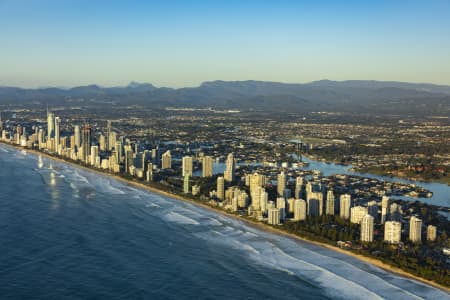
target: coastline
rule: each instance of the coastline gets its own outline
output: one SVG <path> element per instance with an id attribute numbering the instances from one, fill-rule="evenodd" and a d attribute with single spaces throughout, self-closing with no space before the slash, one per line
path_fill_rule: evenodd
<path id="1" fill-rule="evenodd" d="M 1 142 L 1 143 L 37 156 L 41 156 L 62 163 L 68 164 L 74 167 L 78 168 L 101 175 L 110 177 L 120 182 L 146 191 L 189 203 L 215 213 L 217 213 L 235 220 L 239 220 L 252 227 L 260 230 L 279 235 L 325 248 L 339 253 L 348 255 L 361 261 L 378 267 L 389 272 L 435 287 L 445 292 L 450 293 L 450 287 L 445 286 L 423 278 L 416 276 L 398 268 L 382 262 L 374 258 L 367 257 L 350 251 L 344 250 L 338 247 L 316 241 L 312 241 L 292 233 L 287 232 L 281 229 L 276 228 L 255 220 L 244 218 L 230 212 L 184 197 L 180 195 L 174 194 L 152 187 L 140 182 L 126 179 L 117 175 L 95 169 L 70 161 L 65 160 L 59 157 L 33 149 L 23 147 L 7 143 Z"/>

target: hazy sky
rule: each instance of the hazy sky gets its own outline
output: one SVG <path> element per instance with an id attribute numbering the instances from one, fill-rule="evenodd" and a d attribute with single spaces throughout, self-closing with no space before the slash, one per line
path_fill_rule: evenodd
<path id="1" fill-rule="evenodd" d="M 396 1 L 364 1 L 300 1 L 248 1 L 242 0 L 164 1 L 24 0 L 0 0 L 0 85 L 9 85 L 31 87 L 42 86 L 71 86 L 95 83 L 102 85 L 124 85 L 131 81 L 150 82 L 158 86 L 193 86 L 207 80 L 245 80 L 249 79 L 291 82 L 304 82 L 328 78 L 333 80 L 362 79 L 391 80 L 450 84 L 450 0 Z"/>

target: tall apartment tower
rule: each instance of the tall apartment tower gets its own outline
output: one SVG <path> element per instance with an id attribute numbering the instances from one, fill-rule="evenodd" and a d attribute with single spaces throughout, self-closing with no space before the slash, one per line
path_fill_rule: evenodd
<path id="1" fill-rule="evenodd" d="M 296 199 L 294 202 L 294 219 L 295 221 L 299 221 L 306 220 L 307 212 L 307 208 L 306 201 L 302 199 Z"/>
<path id="2" fill-rule="evenodd" d="M 193 172 L 193 161 L 192 157 L 188 156 L 184 156 L 182 159 L 182 175 L 183 177 L 187 175 L 190 176 L 192 176 Z"/>
<path id="3" fill-rule="evenodd" d="M 213 174 L 213 160 L 211 156 L 204 156 L 202 159 L 202 177 L 211 177 Z"/>
<path id="4" fill-rule="evenodd" d="M 111 151 L 112 149 L 112 147 L 109 147 L 112 145 L 110 141 L 111 131 L 111 121 L 109 120 L 107 120 L 106 132 L 105 137 L 105 150 Z"/>
<path id="5" fill-rule="evenodd" d="M 91 127 L 90 129 L 89 125 L 85 125 L 82 130 L 82 139 L 83 157 L 83 161 L 86 162 L 87 158 L 90 156 L 91 152 Z"/>
<path id="6" fill-rule="evenodd" d="M 54 124 L 55 126 L 54 117 L 54 113 L 50 112 L 47 111 L 47 139 L 50 140 L 54 135 Z"/>
<path id="7" fill-rule="evenodd" d="M 381 223 L 383 224 L 387 221 L 388 217 L 389 208 L 391 203 L 391 202 L 388 196 L 384 196 L 382 197 L 381 206 Z"/>
<path id="8" fill-rule="evenodd" d="M 428 225 L 427 228 L 427 240 L 430 241 L 435 241 L 436 239 L 437 234 L 437 230 L 436 226 L 430 225 Z"/>
<path id="9" fill-rule="evenodd" d="M 396 221 L 386 221 L 385 224 L 384 240 L 390 243 L 399 243 L 401 240 L 401 223 Z"/>
<path id="10" fill-rule="evenodd" d="M 344 194 L 340 196 L 340 217 L 344 219 L 349 219 L 350 217 L 351 200 L 351 196 L 348 194 Z"/>
<path id="11" fill-rule="evenodd" d="M 272 207 L 268 209 L 268 224 L 277 225 L 281 224 L 280 223 L 280 209 Z"/>
<path id="12" fill-rule="evenodd" d="M 303 177 L 299 176 L 296 179 L 295 193 L 294 198 L 298 199 L 302 198 L 302 193 L 303 181 Z"/>
<path id="13" fill-rule="evenodd" d="M 335 197 L 332 189 L 331 189 L 327 191 L 326 202 L 326 215 L 334 215 L 335 213 Z"/>
<path id="14" fill-rule="evenodd" d="M 55 124 L 54 128 L 55 140 L 55 151 L 58 153 L 60 149 L 60 132 L 61 120 L 59 117 L 55 117 Z"/>
<path id="15" fill-rule="evenodd" d="M 412 242 L 416 243 L 420 243 L 421 241 L 421 237 L 422 221 L 421 219 L 414 216 L 413 215 L 410 219 L 409 228 L 409 238 Z"/>
<path id="16" fill-rule="evenodd" d="M 362 220 L 368 213 L 368 209 L 367 207 L 359 206 L 355 206 L 350 209 L 350 221 L 351 223 L 360 224 Z"/>
<path id="17" fill-rule="evenodd" d="M 81 145 L 81 140 L 80 127 L 79 125 L 75 125 L 74 128 L 74 133 L 75 145 L 74 145 L 77 149 L 78 151 Z"/>
<path id="18" fill-rule="evenodd" d="M 373 241 L 374 217 L 368 214 L 362 218 L 361 225 L 361 241 L 366 242 L 371 242 Z"/>
<path id="19" fill-rule="evenodd" d="M 224 173 L 224 179 L 228 182 L 232 182 L 234 181 L 235 173 L 235 162 L 234 157 L 232 153 L 230 153 L 229 155 L 228 153 L 226 164 L 226 169 Z"/>
<path id="20" fill-rule="evenodd" d="M 224 200 L 225 196 L 224 189 L 224 177 L 218 177 L 217 180 L 217 198 L 221 200 Z"/>
<path id="21" fill-rule="evenodd" d="M 286 187 L 286 175 L 283 170 L 277 177 L 277 188 L 278 196 L 282 197 L 284 195 L 284 191 Z"/>
<path id="22" fill-rule="evenodd" d="M 167 150 L 166 152 L 162 154 L 162 169 L 171 169 L 172 167 L 172 159 L 170 150 Z"/>
<path id="23" fill-rule="evenodd" d="M 184 174 L 183 189 L 184 194 L 188 194 L 190 189 L 189 185 L 189 181 L 190 177 L 187 173 L 185 176 Z"/>

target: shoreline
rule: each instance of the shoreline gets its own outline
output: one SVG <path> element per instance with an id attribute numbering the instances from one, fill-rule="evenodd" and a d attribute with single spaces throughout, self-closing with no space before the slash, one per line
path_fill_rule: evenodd
<path id="1" fill-rule="evenodd" d="M 439 289 L 450 294 L 450 287 L 445 286 L 437 283 L 417 276 L 398 268 L 385 263 L 379 260 L 339 248 L 339 247 L 324 243 L 307 239 L 295 234 L 268 225 L 259 221 L 246 218 L 237 215 L 222 209 L 215 207 L 175 194 L 164 191 L 137 181 L 129 180 L 117 175 L 92 168 L 70 161 L 65 160 L 59 157 L 44 152 L 7 143 L 0 142 L 15 149 L 24 151 L 33 155 L 40 156 L 62 163 L 68 164 L 74 167 L 81 169 L 114 179 L 120 182 L 149 192 L 154 193 L 177 200 L 185 202 L 207 210 L 214 213 L 217 213 L 230 218 L 241 221 L 245 224 L 253 228 L 299 241 L 305 242 L 317 246 L 333 251 L 350 256 L 361 261 L 378 267 L 384 270 L 421 283 L 426 284 Z"/>

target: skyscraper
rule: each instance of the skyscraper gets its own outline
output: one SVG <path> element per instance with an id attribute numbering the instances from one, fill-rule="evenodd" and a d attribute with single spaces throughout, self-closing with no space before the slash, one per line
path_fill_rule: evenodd
<path id="1" fill-rule="evenodd" d="M 413 215 L 410 219 L 409 228 L 409 238 L 412 242 L 416 243 L 420 243 L 421 241 L 421 237 L 422 221 L 421 219 L 414 216 Z"/>
<path id="2" fill-rule="evenodd" d="M 133 165 L 134 167 L 134 162 L 133 151 L 128 147 L 125 151 L 125 171 L 126 173 L 130 173 L 130 169 Z"/>
<path id="3" fill-rule="evenodd" d="M 386 221 L 385 224 L 384 240 L 390 243 L 399 243 L 401 240 L 401 223 L 396 221 Z"/>
<path id="4" fill-rule="evenodd" d="M 331 189 L 327 191 L 326 206 L 326 214 L 329 215 L 334 215 L 335 211 L 335 199 L 334 194 L 332 189 Z"/>
<path id="5" fill-rule="evenodd" d="M 184 156 L 182 159 L 182 175 L 183 177 L 187 175 L 190 176 L 192 176 L 193 172 L 193 161 L 192 157 L 188 156 Z"/>
<path id="6" fill-rule="evenodd" d="M 286 215 L 286 199 L 283 197 L 278 197 L 276 200 L 276 206 L 279 210 L 280 214 L 280 219 L 283 220 L 285 219 Z"/>
<path id="7" fill-rule="evenodd" d="M 74 130 L 75 144 L 75 148 L 76 146 L 77 150 L 79 149 L 81 144 L 80 129 L 79 125 L 75 125 Z"/>
<path id="8" fill-rule="evenodd" d="M 298 199 L 302 198 L 302 193 L 303 181 L 303 177 L 299 176 L 296 179 L 295 193 L 294 198 Z"/>
<path id="9" fill-rule="evenodd" d="M 162 169 L 171 169 L 172 167 L 172 159 L 170 150 L 167 150 L 166 152 L 162 154 Z"/>
<path id="10" fill-rule="evenodd" d="M 221 176 L 217 178 L 217 198 L 221 200 L 224 200 L 225 197 L 224 192 L 224 177 Z"/>
<path id="11" fill-rule="evenodd" d="M 351 196 L 348 194 L 344 194 L 340 196 L 340 217 L 344 219 L 349 219 L 350 215 L 351 201 Z"/>
<path id="12" fill-rule="evenodd" d="M 105 150 L 111 151 L 112 149 L 113 144 L 110 142 L 111 134 L 111 121 L 109 120 L 107 120 L 106 130 L 105 141 Z"/>
<path id="13" fill-rule="evenodd" d="M 235 164 L 234 157 L 232 153 L 230 153 L 227 158 L 226 165 L 226 169 L 224 173 L 224 179 L 228 182 L 232 182 L 234 181 L 235 171 Z"/>
<path id="14" fill-rule="evenodd" d="M 190 189 L 189 186 L 189 181 L 190 177 L 189 174 L 185 174 L 184 176 L 183 189 L 184 194 L 188 194 Z"/>
<path id="15" fill-rule="evenodd" d="M 61 119 L 59 117 L 55 117 L 55 124 L 54 128 L 55 138 L 55 151 L 58 153 L 60 150 L 60 129 Z"/>
<path id="16" fill-rule="evenodd" d="M 315 198 L 308 198 L 307 200 L 308 216 L 317 216 L 321 215 L 320 212 L 320 200 Z"/>
<path id="17" fill-rule="evenodd" d="M 430 241 L 435 241 L 436 239 L 437 234 L 437 230 L 436 226 L 430 225 L 428 225 L 427 228 L 427 240 Z"/>
<path id="18" fill-rule="evenodd" d="M 388 196 L 384 196 L 382 197 L 381 206 L 382 206 L 381 213 L 381 221 L 382 225 L 386 220 L 387 222 L 388 216 L 388 212 L 391 202 L 390 204 L 390 200 Z"/>
<path id="19" fill-rule="evenodd" d="M 372 242 L 373 240 L 373 236 L 374 220 L 373 216 L 372 216 L 368 214 L 362 218 L 361 225 L 361 241 L 366 242 Z"/>
<path id="20" fill-rule="evenodd" d="M 213 161 L 211 156 L 204 156 L 202 159 L 202 177 L 211 177 L 213 174 Z"/>
<path id="21" fill-rule="evenodd" d="M 283 170 L 277 177 L 277 188 L 278 196 L 282 197 L 284 193 L 284 191 L 286 187 L 286 176 Z"/>
<path id="22" fill-rule="evenodd" d="M 90 129 L 89 125 L 85 125 L 82 130 L 82 140 L 83 156 L 83 160 L 85 163 L 87 159 L 90 155 L 91 147 L 91 127 Z"/>
<path id="23" fill-rule="evenodd" d="M 350 222 L 352 223 L 359 224 L 362 220 L 368 213 L 368 211 L 367 207 L 359 206 L 355 206 L 350 209 Z"/>
<path id="24" fill-rule="evenodd" d="M 49 141 L 54 135 L 54 124 L 55 126 L 54 119 L 54 114 L 52 112 L 48 112 L 47 110 L 47 137 Z"/>
<path id="25" fill-rule="evenodd" d="M 297 221 L 306 220 L 307 212 L 307 208 L 306 201 L 302 199 L 296 199 L 294 202 L 294 220 Z"/>

